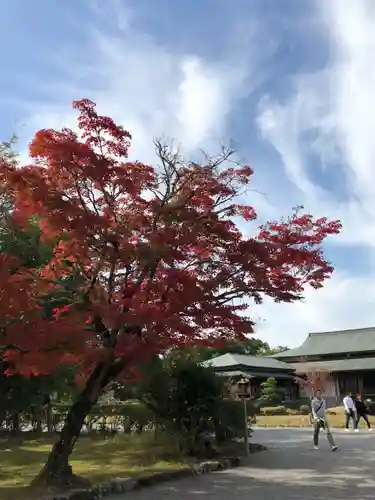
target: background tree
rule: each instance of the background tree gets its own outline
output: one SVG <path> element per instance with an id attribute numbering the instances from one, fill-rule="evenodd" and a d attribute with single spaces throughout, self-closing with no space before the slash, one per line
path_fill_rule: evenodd
<path id="1" fill-rule="evenodd" d="M 201 361 L 205 361 L 227 353 L 249 355 L 268 355 L 273 353 L 268 343 L 262 341 L 262 340 L 254 338 L 246 338 L 242 340 L 225 342 L 221 345 L 214 347 L 197 347 L 189 349 L 189 353 L 197 362 Z"/>
<path id="2" fill-rule="evenodd" d="M 243 402 L 223 397 L 225 381 L 210 369 L 197 364 L 189 356 L 185 357 L 183 352 L 179 355 L 174 354 L 156 358 L 152 364 L 140 368 L 142 375 L 134 385 L 134 390 L 133 394 L 149 408 L 160 423 L 170 431 L 178 435 L 180 442 L 181 451 L 186 454 L 198 456 L 216 453 L 211 443 L 213 434 L 217 444 L 221 444 L 235 437 L 243 437 Z M 255 414 L 255 409 L 249 400 L 248 405 L 248 414 L 249 418 Z"/>
<path id="3" fill-rule="evenodd" d="M 29 416 L 29 420 L 35 419 L 37 430 L 41 431 L 41 416 L 43 409 L 43 405 L 47 397 L 54 393 L 61 398 L 67 399 L 74 394 L 75 386 L 75 374 L 71 367 L 58 367 L 52 372 L 47 375 L 26 377 L 17 373 L 10 375 L 10 371 L 15 368 L 14 364 L 1 359 L 1 355 L 8 349 L 7 343 L 1 344 L 4 339 L 0 339 L 0 420 L 9 422 L 14 432 L 19 430 L 21 415 Z M 21 229 L 11 218 L 14 201 L 11 193 L 3 184 L 0 188 L 0 197 L 2 201 L 0 232 L 0 255 L 14 258 L 23 268 L 32 270 L 39 269 L 48 264 L 52 256 L 52 247 L 42 242 L 42 232 L 36 219 L 31 217 L 27 229 Z M 17 167 L 17 155 L 13 149 L 15 138 L 5 143 L 0 143 L 0 158 L 10 162 Z M 51 299 L 43 303 L 46 311 L 51 303 Z"/>
<path id="4" fill-rule="evenodd" d="M 273 348 L 267 344 L 262 348 L 260 349 L 259 354 L 262 355 L 267 356 L 271 356 L 289 350 L 289 347 L 285 346 L 277 346 Z"/>
<path id="5" fill-rule="evenodd" d="M 278 404 L 282 401 L 283 397 L 283 392 L 278 386 L 277 380 L 273 377 L 271 377 L 261 384 L 261 394 L 259 399 L 264 403 L 270 404 L 270 405 L 274 404 Z"/>
<path id="6" fill-rule="evenodd" d="M 188 359 L 172 359 L 168 358 L 154 364 L 152 370 L 148 366 L 144 377 L 140 380 L 139 389 L 139 397 L 151 409 L 158 419 L 179 436 L 182 452 L 191 455 L 196 455 L 202 452 L 202 441 L 201 437 L 203 432 L 214 430 L 214 420 L 218 413 L 222 399 L 223 383 L 212 371 L 199 365 Z"/>
<path id="7" fill-rule="evenodd" d="M 0 308 L 6 361 L 13 364 L 20 373 L 49 374 L 60 364 L 74 364 L 86 378 L 86 384 L 70 410 L 60 436 L 51 453 L 38 481 L 72 483 L 73 478 L 69 458 L 85 418 L 105 387 L 121 374 L 131 371 L 134 364 L 170 349 L 196 345 L 213 346 L 219 341 L 241 340 L 253 332 L 253 320 L 245 314 L 247 304 L 238 304 L 244 300 L 260 303 L 265 295 L 278 302 L 291 302 L 302 299 L 305 284 L 319 289 L 334 269 L 324 258 L 321 245 L 325 238 L 340 231 L 340 223 L 294 211 L 291 217 L 261 225 L 259 233 L 249 237 L 242 236 L 234 220 L 255 221 L 256 213 L 252 205 L 238 205 L 236 199 L 251 181 L 252 168 L 235 164 L 232 150 L 225 150 L 216 158 L 203 157 L 202 163 L 184 162 L 182 157 L 160 143 L 155 144 L 160 164 L 157 168 L 137 162 L 127 162 L 130 134 L 107 117 L 99 116 L 92 101 L 83 100 L 73 103 L 79 114 L 79 134 L 69 129 L 39 131 L 30 145 L 31 164 L 19 169 L 5 159 L 0 164 L 0 177 L 6 189 L 14 198 L 12 217 L 19 227 L 28 228 L 31 220 L 38 220 L 44 242 L 52 246 L 53 256 L 46 266 L 33 269 L 22 266 L 15 256 L 0 255 Z M 43 304 L 55 295 L 66 296 L 65 304 L 53 308 L 53 314 L 46 314 Z M 72 274 L 78 281 L 71 287 Z"/>
<path id="8" fill-rule="evenodd" d="M 332 376 L 328 371 L 319 369 L 312 368 L 304 373 L 300 373 L 297 378 L 297 382 L 304 391 L 312 397 L 316 390 L 320 390 L 324 394 L 328 386 L 332 381 Z"/>

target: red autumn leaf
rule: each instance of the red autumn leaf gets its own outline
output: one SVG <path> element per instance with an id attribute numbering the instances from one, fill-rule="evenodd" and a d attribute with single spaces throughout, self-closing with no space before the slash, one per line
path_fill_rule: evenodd
<path id="1" fill-rule="evenodd" d="M 4 189 L 14 197 L 13 222 L 25 227 L 30 216 L 39 221 L 44 241 L 53 246 L 53 257 L 45 267 L 29 270 L 1 254 L 0 263 L 0 310 L 4 332 L 0 348 L 5 358 L 13 363 L 20 373 L 50 373 L 58 364 L 74 362 L 79 369 L 77 376 L 90 374 L 86 396 L 94 403 L 102 388 L 121 373 L 141 361 L 174 346 L 207 345 L 239 339 L 253 331 L 253 320 L 246 312 L 246 302 L 261 302 L 265 295 L 283 303 L 301 299 L 305 285 L 320 288 L 334 270 L 324 257 L 321 246 L 327 236 L 337 234 L 341 227 L 339 221 L 318 220 L 298 209 L 288 219 L 264 224 L 256 236 L 244 237 L 232 217 L 250 221 L 256 218 L 255 207 L 235 204 L 236 198 L 251 181 L 253 173 L 251 167 L 227 168 L 230 150 L 204 163 L 185 163 L 163 144 L 155 144 L 161 167 L 126 160 L 132 136 L 110 118 L 98 115 L 91 100 L 81 100 L 73 104 L 78 113 L 79 134 L 69 129 L 39 131 L 30 145 L 31 164 L 19 168 L 4 160 L 0 166 L 0 177 Z M 48 318 L 39 305 L 55 295 L 69 293 L 69 302 Z M 69 286 L 72 276 L 78 279 L 73 293 Z"/>

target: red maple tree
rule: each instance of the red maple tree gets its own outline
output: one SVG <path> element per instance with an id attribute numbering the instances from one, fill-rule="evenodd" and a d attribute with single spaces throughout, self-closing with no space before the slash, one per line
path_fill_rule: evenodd
<path id="1" fill-rule="evenodd" d="M 1 255 L 0 268 L 1 291 L 0 304 L 3 332 L 2 356 L 18 371 L 24 373 L 50 373 L 61 363 L 75 364 L 87 377 L 85 387 L 68 414 L 65 424 L 40 477 L 50 481 L 71 478 L 69 457 L 86 416 L 104 388 L 113 380 L 140 360 L 174 346 L 205 344 L 240 339 L 253 331 L 253 320 L 246 315 L 247 305 L 243 301 L 260 303 L 264 295 L 280 302 L 292 302 L 301 298 L 306 284 L 318 289 L 334 270 L 324 258 L 321 246 L 326 236 L 340 232 L 340 222 L 317 219 L 296 209 L 288 219 L 263 225 L 256 236 L 244 237 L 234 220 L 255 221 L 256 213 L 252 205 L 239 205 L 235 199 L 251 181 L 253 170 L 248 166 L 240 166 L 232 160 L 233 151 L 225 150 L 216 158 L 205 158 L 203 163 L 185 162 L 168 147 L 159 142 L 155 148 L 160 163 L 155 167 L 127 160 L 131 136 L 110 118 L 98 115 L 93 102 L 83 99 L 72 104 L 79 113 L 79 133 L 68 129 L 39 131 L 30 145 L 31 164 L 20 167 L 3 160 L 0 170 L 1 185 L 14 197 L 13 221 L 25 228 L 32 219 L 39 221 L 44 240 L 53 247 L 53 258 L 46 266 L 38 269 L 25 269 L 5 255 Z M 43 306 L 57 296 L 65 297 L 63 305 L 54 308 L 52 316 L 45 314 Z"/>
<path id="2" fill-rule="evenodd" d="M 312 365 L 308 368 L 304 367 L 302 363 L 301 369 L 299 368 L 297 376 L 296 381 L 300 386 L 306 394 L 309 394 L 309 396 L 314 396 L 315 391 L 319 390 L 324 394 L 329 385 L 333 383 L 333 379 L 331 373 L 324 369 L 314 368 Z M 302 359 L 303 364 L 304 359 Z"/>

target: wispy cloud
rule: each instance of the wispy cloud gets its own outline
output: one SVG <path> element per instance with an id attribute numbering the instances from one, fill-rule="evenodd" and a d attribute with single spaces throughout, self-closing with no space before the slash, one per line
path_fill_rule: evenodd
<path id="1" fill-rule="evenodd" d="M 228 26 L 228 31 L 233 30 L 232 39 L 237 38 L 236 44 L 230 42 L 227 51 L 217 57 L 206 57 L 204 53 L 193 52 L 159 42 L 142 29 L 132 27 L 138 12 L 123 7 L 123 3 L 111 0 L 103 4 L 93 3 L 97 22 L 84 24 L 82 29 L 86 31 L 86 44 L 80 47 L 65 44 L 60 54 L 54 54 L 60 69 L 64 69 L 65 77 L 54 82 L 50 77 L 47 82 L 37 82 L 40 91 L 44 88 L 49 102 L 24 102 L 29 116 L 25 133 L 31 133 L 39 127 L 68 125 L 73 122 L 73 114 L 69 112 L 70 101 L 82 97 L 87 97 L 97 101 L 101 112 L 109 114 L 128 128 L 134 137 L 132 153 L 144 161 L 149 161 L 153 157 L 152 140 L 156 134 L 178 139 L 187 153 L 211 144 L 217 146 L 219 141 L 226 133 L 227 121 L 232 109 L 240 99 L 251 94 L 259 82 L 258 65 L 253 37 L 244 33 L 242 51 L 247 51 L 246 58 L 239 57 L 237 25 Z"/>
<path id="2" fill-rule="evenodd" d="M 284 343 L 293 343 L 293 336 L 301 337 L 301 332 L 364 326 L 375 324 L 375 313 L 373 305 L 375 297 L 375 270 L 374 266 L 375 245 L 375 143 L 374 139 L 375 121 L 375 71 L 373 63 L 373 55 L 375 47 L 375 11 L 373 2 L 364 0 L 349 2 L 337 0 L 326 2 L 322 0 L 319 4 L 320 23 L 317 28 L 329 38 L 329 55 L 326 65 L 317 71 L 293 75 L 293 90 L 286 101 L 279 102 L 271 96 L 264 97 L 259 108 L 258 124 L 264 138 L 269 141 L 278 152 L 291 187 L 286 194 L 285 201 L 300 200 L 317 215 L 322 214 L 340 218 L 345 226 L 341 237 L 332 240 L 333 244 L 368 247 L 370 254 L 365 275 L 354 274 L 351 270 L 352 262 L 347 261 L 347 272 L 338 271 L 324 289 L 318 292 L 308 290 L 305 302 L 294 306 L 277 306 L 267 303 L 263 309 L 263 316 L 267 321 L 260 323 L 259 330 L 271 340 L 275 331 L 279 331 Z"/>
<path id="3" fill-rule="evenodd" d="M 375 208 L 373 201 L 375 190 L 375 171 L 373 167 L 375 159 L 375 144 L 373 137 L 375 118 L 375 95 L 373 91 L 375 80 L 375 70 L 371 62 L 375 44 L 375 33 L 372 28 L 375 20 L 375 12 L 369 1 L 344 2 L 338 0 L 320 3 L 321 22 L 319 29 L 329 34 L 330 55 L 326 66 L 315 73 L 295 74 L 293 84 L 294 90 L 286 103 L 281 104 L 269 96 L 262 100 L 259 111 L 258 123 L 264 137 L 277 149 L 283 162 L 286 174 L 296 190 L 295 197 L 303 195 L 306 206 L 342 219 L 344 223 L 342 237 L 335 240 L 341 244 L 362 244 L 375 247 L 375 228 L 374 224 Z M 331 181 L 328 187 L 318 183 L 317 178 L 322 182 L 329 176 Z"/>

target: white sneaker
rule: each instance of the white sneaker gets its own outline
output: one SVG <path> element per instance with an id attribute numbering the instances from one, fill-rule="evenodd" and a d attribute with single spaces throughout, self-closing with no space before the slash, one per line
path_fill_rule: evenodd
<path id="1" fill-rule="evenodd" d="M 315 451 L 316 450 L 319 450 L 319 447 L 318 446 L 314 446 Z"/>
<path id="2" fill-rule="evenodd" d="M 359 429 L 354 429 L 354 432 L 357 433 L 359 432 Z"/>
<path id="3" fill-rule="evenodd" d="M 345 427 L 345 431 L 348 432 L 351 430 L 347 428 L 346 429 Z"/>
<path id="4" fill-rule="evenodd" d="M 372 432 L 374 430 L 371 428 L 369 428 L 369 432 Z"/>
<path id="5" fill-rule="evenodd" d="M 334 447 L 333 445 L 331 449 L 334 453 L 335 450 L 336 452 L 338 448 L 335 444 Z"/>

